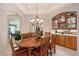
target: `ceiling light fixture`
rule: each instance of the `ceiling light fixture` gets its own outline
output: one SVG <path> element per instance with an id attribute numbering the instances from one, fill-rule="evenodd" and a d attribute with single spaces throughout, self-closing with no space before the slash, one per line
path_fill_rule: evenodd
<path id="1" fill-rule="evenodd" d="M 32 28 L 34 28 L 34 31 L 32 31 L 36 33 L 35 34 L 33 34 L 39 36 L 44 33 L 41 32 L 43 31 L 42 28 L 43 24 L 43 20 L 38 17 L 38 4 L 36 2 L 36 14 L 35 18 L 31 19 L 30 21 L 32 25 Z"/>
<path id="2" fill-rule="evenodd" d="M 36 3 L 36 14 L 35 18 L 31 19 L 30 23 L 31 22 L 34 23 L 39 22 L 37 23 L 42 23 L 44 21 L 38 17 L 38 3 Z"/>

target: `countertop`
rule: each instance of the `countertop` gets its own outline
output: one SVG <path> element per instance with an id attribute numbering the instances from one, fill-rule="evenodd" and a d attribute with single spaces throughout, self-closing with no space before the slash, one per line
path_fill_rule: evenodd
<path id="1" fill-rule="evenodd" d="M 53 33 L 51 34 L 61 35 L 72 36 L 76 36 L 77 38 L 77 35 L 75 34 L 65 34 L 57 33 Z"/>

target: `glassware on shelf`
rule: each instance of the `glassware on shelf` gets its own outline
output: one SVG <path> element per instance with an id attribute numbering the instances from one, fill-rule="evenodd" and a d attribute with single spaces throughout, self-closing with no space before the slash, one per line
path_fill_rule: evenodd
<path id="1" fill-rule="evenodd" d="M 76 28 L 76 17 L 71 17 L 67 19 L 68 28 Z"/>
<path id="2" fill-rule="evenodd" d="M 76 18 L 75 17 L 71 17 L 72 23 L 76 23 Z"/>
<path id="3" fill-rule="evenodd" d="M 71 24 L 71 19 L 69 17 L 67 20 L 68 25 L 69 24 Z"/>
<path id="4" fill-rule="evenodd" d="M 76 27 L 75 24 L 72 24 L 72 28 L 75 28 Z"/>
<path id="5" fill-rule="evenodd" d="M 67 19 L 67 23 L 70 24 L 76 23 L 76 18 L 75 17 L 71 17 Z"/>
<path id="6" fill-rule="evenodd" d="M 68 28 L 75 28 L 77 26 L 74 24 L 70 24 L 69 23 Z"/>
<path id="7" fill-rule="evenodd" d="M 62 16 L 59 18 L 59 22 L 65 22 L 65 18 L 66 17 Z"/>
<path id="8" fill-rule="evenodd" d="M 71 28 L 73 26 L 69 24 L 68 27 L 69 28 Z"/>

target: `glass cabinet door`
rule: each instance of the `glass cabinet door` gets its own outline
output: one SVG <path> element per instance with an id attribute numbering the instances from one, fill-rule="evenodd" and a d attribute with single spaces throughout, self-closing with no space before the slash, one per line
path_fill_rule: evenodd
<path id="1" fill-rule="evenodd" d="M 67 24 L 71 24 L 71 19 L 69 17 L 67 20 Z"/>
<path id="2" fill-rule="evenodd" d="M 76 23 L 76 18 L 75 17 L 71 17 L 67 19 L 67 23 L 70 24 Z"/>
<path id="3" fill-rule="evenodd" d="M 71 23 L 76 23 L 76 17 L 71 17 L 71 21 L 72 19 Z"/>
<path id="4" fill-rule="evenodd" d="M 53 29 L 57 29 L 58 27 L 58 20 L 54 20 L 52 23 L 52 27 Z"/>
<path id="5" fill-rule="evenodd" d="M 77 23 L 76 22 L 76 17 L 69 17 L 67 20 L 67 28 L 72 28 L 70 29 L 76 28 Z"/>
<path id="6" fill-rule="evenodd" d="M 65 22 L 65 17 L 63 16 L 62 15 L 59 19 L 59 23 L 64 22 Z"/>
<path id="7" fill-rule="evenodd" d="M 77 16 L 75 12 L 65 12 L 61 13 L 55 16 L 52 21 L 52 28 L 55 28 L 58 29 L 56 28 L 61 29 L 77 29 Z"/>

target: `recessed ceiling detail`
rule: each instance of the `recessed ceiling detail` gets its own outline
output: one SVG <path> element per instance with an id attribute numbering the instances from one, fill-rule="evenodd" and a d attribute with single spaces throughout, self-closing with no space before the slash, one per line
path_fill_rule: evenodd
<path id="1" fill-rule="evenodd" d="M 68 4 L 66 3 L 38 3 L 38 10 L 39 14 L 42 14 L 50 12 L 62 6 Z M 36 3 L 19 3 L 17 4 L 16 2 L 16 6 L 21 9 L 24 13 L 29 14 L 35 14 L 36 12 Z"/>

